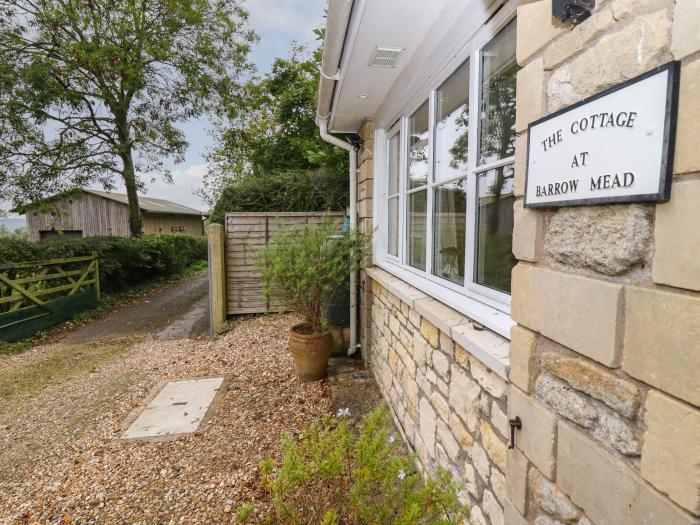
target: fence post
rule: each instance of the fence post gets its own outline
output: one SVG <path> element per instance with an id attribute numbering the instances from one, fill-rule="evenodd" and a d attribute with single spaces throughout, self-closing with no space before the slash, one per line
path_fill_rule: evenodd
<path id="1" fill-rule="evenodd" d="M 226 322 L 226 300 L 224 254 L 224 227 L 219 224 L 210 224 L 207 229 L 209 261 L 209 280 L 210 302 L 210 334 L 213 335 L 222 331 Z"/>

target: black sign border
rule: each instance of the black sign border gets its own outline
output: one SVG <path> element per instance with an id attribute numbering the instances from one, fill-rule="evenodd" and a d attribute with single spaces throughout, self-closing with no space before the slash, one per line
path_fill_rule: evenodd
<path id="1" fill-rule="evenodd" d="M 530 123 L 528 129 L 524 203 L 524 208 L 548 208 L 602 204 L 644 202 L 668 201 L 670 197 L 673 173 L 678 105 L 678 96 L 680 84 L 680 61 L 671 61 L 626 81 Z M 662 152 L 661 169 L 658 192 L 654 194 L 644 194 L 607 197 L 597 197 L 563 201 L 557 201 L 538 203 L 528 203 L 528 194 L 530 147 L 531 128 L 585 104 L 613 93 L 664 71 L 668 71 L 666 95 L 666 106 Z"/>

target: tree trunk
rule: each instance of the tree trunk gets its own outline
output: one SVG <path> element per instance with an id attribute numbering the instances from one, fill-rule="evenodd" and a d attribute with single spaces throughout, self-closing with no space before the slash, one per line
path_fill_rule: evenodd
<path id="1" fill-rule="evenodd" d="M 126 190 L 128 200 L 129 222 L 129 230 L 132 237 L 137 237 L 143 235 L 142 226 L 142 220 L 138 198 L 136 177 L 131 149 L 131 145 L 126 145 L 122 154 L 123 168 L 122 174 Z"/>

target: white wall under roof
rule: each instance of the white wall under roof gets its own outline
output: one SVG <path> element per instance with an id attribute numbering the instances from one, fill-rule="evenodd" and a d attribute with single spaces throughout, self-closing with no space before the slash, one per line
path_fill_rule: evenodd
<path id="1" fill-rule="evenodd" d="M 357 132 L 365 118 L 391 113 L 392 100 L 404 99 L 403 93 L 416 90 L 417 84 L 429 82 L 435 73 L 426 71 L 423 65 L 428 63 L 434 66 L 456 52 L 453 42 L 455 33 L 453 26 L 459 23 L 466 33 L 475 31 L 483 20 L 479 17 L 469 20 L 469 11 L 483 13 L 495 0 L 357 0 L 348 29 L 340 70 L 340 81 L 336 84 L 330 127 L 333 132 Z M 376 46 L 403 48 L 396 67 L 391 69 L 369 66 L 370 59 Z M 359 98 L 360 94 L 367 94 L 367 99 Z"/>

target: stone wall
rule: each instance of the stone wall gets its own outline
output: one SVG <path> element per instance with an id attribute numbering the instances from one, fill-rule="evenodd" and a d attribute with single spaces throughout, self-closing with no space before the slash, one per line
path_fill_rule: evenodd
<path id="1" fill-rule="evenodd" d="M 514 252 L 520 262 L 513 272 L 512 318 L 519 323 L 511 333 L 508 415 L 520 417 L 524 425 L 507 457 L 506 482 L 510 503 L 505 507 L 506 524 L 680 524 L 700 522 L 700 286 L 700 150 L 697 146 L 700 120 L 700 3 L 694 0 L 597 0 L 593 16 L 574 28 L 557 27 L 551 20 L 551 0 L 524 2 L 518 7 L 518 60 L 523 69 L 518 73 L 516 187 Z M 596 206 L 533 211 L 522 209 L 528 123 L 674 59 L 682 62 L 674 177 L 670 201 L 664 204 Z"/>
<path id="2" fill-rule="evenodd" d="M 440 464 L 467 481 L 463 497 L 471 506 L 471 522 L 480 525 L 504 525 L 504 506 L 507 502 L 505 477 L 508 425 L 506 414 L 507 380 L 492 371 L 453 338 L 452 331 L 456 326 L 463 326 L 468 320 L 417 290 L 377 268 L 367 271 L 372 281 L 371 340 L 370 365 L 378 384 L 408 442 L 416 451 L 422 467 L 428 471 Z"/>
<path id="3" fill-rule="evenodd" d="M 373 204 L 373 178 L 374 124 L 372 120 L 367 120 L 359 131 L 363 142 L 358 154 L 357 196 L 358 204 L 358 230 L 365 234 L 371 234 L 373 230 L 372 208 Z M 371 285 L 368 281 L 366 273 L 363 269 L 360 273 L 359 289 L 360 297 L 359 311 L 360 323 L 360 336 L 359 340 L 364 358 L 367 360 L 367 353 L 370 347 L 369 337 L 371 326 Z M 372 263 L 371 253 L 365 262 L 363 267 L 371 267 Z"/>

